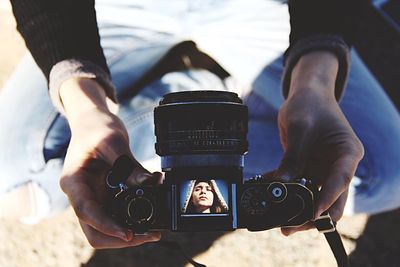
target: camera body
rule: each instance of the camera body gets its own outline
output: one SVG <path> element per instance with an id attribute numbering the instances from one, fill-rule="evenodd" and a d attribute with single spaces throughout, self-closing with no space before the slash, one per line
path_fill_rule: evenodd
<path id="1" fill-rule="evenodd" d="M 192 91 L 166 94 L 155 109 L 154 116 L 157 141 L 155 145 L 157 154 L 161 156 L 161 165 L 165 175 L 164 184 L 155 186 L 144 185 L 129 188 L 124 185 L 124 179 L 130 175 L 129 167 L 125 174 L 117 165 L 110 173 L 106 181 L 112 191 L 108 209 L 114 218 L 121 224 L 137 233 L 162 230 L 181 231 L 228 231 L 240 228 L 246 228 L 252 231 L 264 230 L 284 226 L 299 226 L 314 218 L 314 196 L 317 191 L 309 180 L 301 179 L 291 182 L 267 181 L 260 175 L 247 180 L 243 179 L 244 155 L 247 151 L 247 108 L 235 93 L 216 91 Z"/>
<path id="2" fill-rule="evenodd" d="M 168 230 L 181 232 L 200 231 L 228 231 L 241 228 L 245 228 L 251 231 L 260 231 L 285 226 L 299 226 L 312 219 L 314 212 L 314 198 L 313 187 L 309 180 L 303 179 L 292 183 L 270 182 L 265 182 L 256 179 L 240 184 L 227 184 L 227 209 L 217 213 L 213 212 L 209 213 L 186 212 L 182 209 L 185 202 L 181 198 L 186 194 L 182 187 L 173 184 L 156 186 L 139 186 L 126 189 L 117 193 L 112 202 L 113 215 L 120 224 L 138 233 L 142 233 L 150 231 Z M 195 179 L 180 184 L 188 184 Z M 218 180 L 220 186 L 225 184 Z"/>

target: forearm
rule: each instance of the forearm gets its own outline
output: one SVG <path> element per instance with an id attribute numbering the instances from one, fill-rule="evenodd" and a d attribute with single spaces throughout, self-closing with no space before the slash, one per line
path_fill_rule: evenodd
<path id="1" fill-rule="evenodd" d="M 103 88 L 93 79 L 79 78 L 71 78 L 64 82 L 60 87 L 59 94 L 60 100 L 62 104 L 68 121 L 71 127 L 72 128 L 76 126 L 78 121 L 81 122 L 83 116 L 89 112 L 97 112 L 100 114 L 105 114 L 115 111 L 116 105 L 107 97 Z"/>
<path id="2" fill-rule="evenodd" d="M 333 53 L 326 51 L 315 51 L 302 56 L 294 67 L 291 73 L 291 80 L 288 98 L 298 94 L 304 94 L 310 91 L 329 97 L 335 97 L 335 86 L 339 65 L 338 59 Z"/>

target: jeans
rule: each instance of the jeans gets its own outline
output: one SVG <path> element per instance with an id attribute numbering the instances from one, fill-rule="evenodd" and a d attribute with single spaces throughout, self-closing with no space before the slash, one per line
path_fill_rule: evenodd
<path id="1" fill-rule="evenodd" d="M 236 91 L 249 107 L 249 152 L 245 157 L 244 177 L 250 177 L 276 168 L 283 154 L 277 126 L 277 113 L 284 100 L 280 91 L 280 83 L 282 72 L 282 55 L 288 44 L 289 25 L 287 7 L 276 1 L 253 0 L 199 1 L 180 0 L 166 1 L 98 0 L 96 6 L 101 41 L 118 95 L 125 91 L 141 77 L 174 45 L 185 40 L 193 40 L 202 51 L 206 52 L 231 74 L 233 78 L 223 81 L 206 70 L 192 70 L 169 73 L 147 85 L 134 97 L 120 101 L 118 115 L 126 125 L 130 139 L 130 146 L 136 158 L 149 170 L 159 170 L 159 159 L 154 150 L 153 110 L 162 95 L 175 91 L 210 89 Z M 57 185 L 71 134 L 66 120 L 53 107 L 48 96 L 46 80 L 29 54 L 21 62 L 0 93 L 0 124 L 3 129 L 0 133 L 0 196 L 27 181 L 35 181 L 48 193 L 50 204 L 49 216 L 64 209 L 69 201 Z M 359 165 L 351 185 L 345 212 L 351 214 L 360 212 L 377 213 L 400 206 L 400 179 L 400 156 L 400 116 L 381 87 L 365 66 L 354 50 L 350 75 L 345 94 L 340 104 L 345 115 L 365 147 L 365 156 Z"/>

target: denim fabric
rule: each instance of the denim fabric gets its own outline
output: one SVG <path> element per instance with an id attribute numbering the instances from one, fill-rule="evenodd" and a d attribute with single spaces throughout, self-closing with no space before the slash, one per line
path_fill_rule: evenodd
<path id="1" fill-rule="evenodd" d="M 212 89 L 219 90 L 235 90 L 249 107 L 249 152 L 245 158 L 245 178 L 277 168 L 283 152 L 280 144 L 277 123 L 277 113 L 283 101 L 280 89 L 280 82 L 282 71 L 282 55 L 288 44 L 289 25 L 287 7 L 275 1 L 254 0 L 250 1 L 233 0 L 221 1 L 190 1 L 182 0 L 166 1 L 98 0 L 96 4 L 101 38 L 117 94 L 126 90 L 145 73 L 175 44 L 184 40 L 194 40 L 200 48 L 219 62 L 237 81 L 234 86 L 227 86 L 232 81 L 222 81 L 213 74 L 205 70 L 193 70 L 169 73 L 147 85 L 133 99 L 125 99 L 120 103 L 119 116 L 127 127 L 130 137 L 130 146 L 136 158 L 151 170 L 159 169 L 159 162 L 154 150 L 153 108 L 165 93 L 186 90 Z M 0 123 L 3 129 L 0 134 L 0 195 L 29 180 L 36 181 L 50 196 L 52 210 L 48 214 L 62 210 L 67 204 L 66 198 L 59 188 L 58 183 L 65 153 L 70 137 L 70 132 L 66 120 L 55 111 L 47 94 L 45 79 L 29 54 L 22 61 L 0 94 Z M 398 151 L 400 151 L 400 117 L 380 86 L 368 71 L 355 52 L 348 85 L 341 107 L 365 147 L 366 154 L 357 171 L 351 187 L 349 200 L 346 209 L 347 213 L 362 212 L 373 213 L 399 207 L 400 176 Z"/>

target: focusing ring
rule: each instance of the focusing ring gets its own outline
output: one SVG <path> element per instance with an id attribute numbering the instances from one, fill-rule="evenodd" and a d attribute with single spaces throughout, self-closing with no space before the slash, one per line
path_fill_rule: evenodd
<path id="1" fill-rule="evenodd" d="M 247 123 L 248 117 L 248 113 L 247 106 L 243 105 L 241 99 L 234 93 L 222 91 L 191 91 L 168 94 L 160 101 L 160 105 L 154 109 L 155 129 L 157 140 L 155 147 L 157 154 L 161 156 L 185 154 L 207 153 L 236 154 L 243 154 L 247 152 L 248 147 L 248 143 L 246 138 L 248 129 Z"/>

